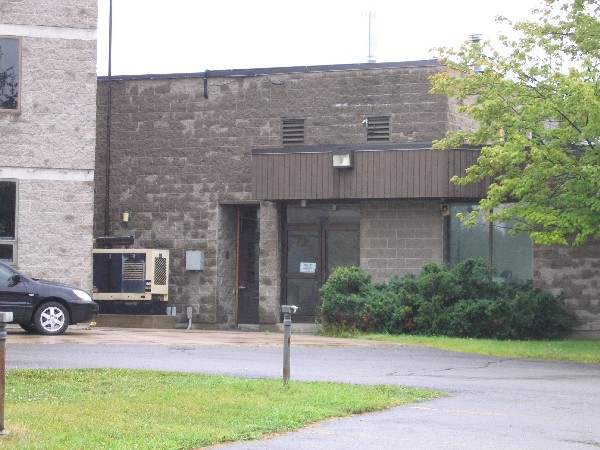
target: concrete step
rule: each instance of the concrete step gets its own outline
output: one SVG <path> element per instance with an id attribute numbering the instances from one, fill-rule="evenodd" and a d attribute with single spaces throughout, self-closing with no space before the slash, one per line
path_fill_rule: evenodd
<path id="1" fill-rule="evenodd" d="M 114 314 L 99 314 L 96 319 L 96 326 L 101 327 L 134 328 L 176 329 L 177 325 L 177 316 L 157 315 L 136 315 Z"/>

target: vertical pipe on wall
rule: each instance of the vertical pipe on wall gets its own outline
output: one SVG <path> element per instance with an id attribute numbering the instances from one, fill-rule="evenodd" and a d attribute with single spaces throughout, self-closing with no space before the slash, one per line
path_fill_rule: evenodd
<path id="1" fill-rule="evenodd" d="M 104 214 L 104 235 L 109 237 L 110 231 L 110 186 L 111 152 L 111 120 L 112 98 L 112 84 L 111 75 L 112 53 L 112 0 L 109 0 L 109 34 L 108 57 L 108 84 L 107 88 L 108 92 L 107 97 L 107 116 L 106 131 L 107 135 L 106 140 L 106 156 L 105 179 L 105 191 Z"/>
<path id="2" fill-rule="evenodd" d="M 235 268 L 235 317 L 235 324 L 238 325 L 238 316 L 239 294 L 239 273 L 240 251 L 240 236 L 241 228 L 240 224 L 241 220 L 240 208 L 238 205 L 236 213 L 236 245 Z"/>

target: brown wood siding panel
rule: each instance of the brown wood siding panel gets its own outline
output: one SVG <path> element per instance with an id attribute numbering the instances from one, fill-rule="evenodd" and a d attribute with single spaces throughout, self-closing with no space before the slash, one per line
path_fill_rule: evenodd
<path id="1" fill-rule="evenodd" d="M 390 152 L 384 152 L 382 155 L 382 160 L 384 161 L 383 165 L 384 179 L 384 187 L 383 198 L 391 198 L 391 190 L 392 170 L 391 165 L 392 167 L 392 158 L 393 154 Z"/>
<path id="2" fill-rule="evenodd" d="M 477 198 L 483 196 L 488 183 L 471 184 L 466 186 L 457 186 L 449 181 L 455 175 L 464 175 L 466 168 L 476 163 L 478 152 L 471 150 L 434 151 L 428 150 L 403 150 L 399 151 L 362 151 L 354 153 L 354 167 L 350 169 L 333 169 L 331 162 L 331 152 L 265 154 L 255 154 L 252 159 L 253 195 L 256 199 L 274 200 L 323 199 L 399 198 Z"/>
<path id="3" fill-rule="evenodd" d="M 438 187 L 438 191 L 442 197 L 447 197 L 449 192 L 449 166 L 448 164 L 450 152 L 448 151 L 438 151 L 439 158 L 438 169 L 439 178 Z"/>
<path id="4" fill-rule="evenodd" d="M 428 172 L 430 168 L 427 164 L 427 153 L 422 151 L 418 151 L 419 159 L 419 164 L 420 170 L 414 175 L 418 178 L 419 182 L 419 190 L 418 197 L 427 197 L 427 192 Z"/>
<path id="5" fill-rule="evenodd" d="M 375 177 L 375 172 L 378 168 L 375 167 L 375 152 L 368 152 L 367 155 L 368 164 L 367 166 L 367 170 L 365 174 L 365 180 L 367 184 L 367 198 L 373 198 L 374 196 L 376 176 Z"/>
<path id="6" fill-rule="evenodd" d="M 285 155 L 283 159 L 284 163 L 283 164 L 283 175 L 285 179 L 283 183 L 283 198 L 288 198 L 292 195 L 292 191 L 291 184 L 293 181 L 293 176 L 291 168 L 292 168 L 292 160 L 291 155 Z"/>
<path id="7" fill-rule="evenodd" d="M 425 152 L 421 152 L 424 156 L 426 170 L 424 175 L 424 196 L 428 198 L 432 197 L 434 190 L 433 184 L 437 181 L 435 176 L 437 171 L 437 165 L 434 165 L 433 155 L 431 151 L 427 151 Z"/>

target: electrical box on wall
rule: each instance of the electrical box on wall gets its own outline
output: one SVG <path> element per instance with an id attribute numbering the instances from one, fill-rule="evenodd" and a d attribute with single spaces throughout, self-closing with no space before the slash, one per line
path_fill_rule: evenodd
<path id="1" fill-rule="evenodd" d="M 204 270 L 204 252 L 200 250 L 187 250 L 186 253 L 186 270 L 191 271 L 200 271 Z"/>

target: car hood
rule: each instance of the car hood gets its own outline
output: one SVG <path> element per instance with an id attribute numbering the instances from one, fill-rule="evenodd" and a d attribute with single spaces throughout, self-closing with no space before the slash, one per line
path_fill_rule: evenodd
<path id="1" fill-rule="evenodd" d="M 76 289 L 81 290 L 81 289 L 74 286 L 63 283 L 53 281 L 49 280 L 39 279 L 33 279 L 33 281 L 37 283 L 42 285 L 49 286 L 60 287 L 68 289 Z"/>

